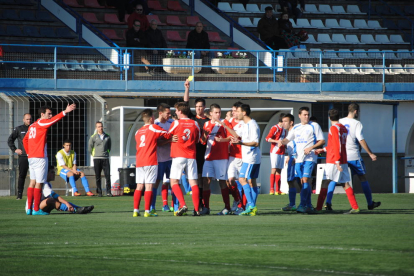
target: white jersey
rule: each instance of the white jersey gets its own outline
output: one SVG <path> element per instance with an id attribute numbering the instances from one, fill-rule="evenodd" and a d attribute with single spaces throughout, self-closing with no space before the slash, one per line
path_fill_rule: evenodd
<path id="1" fill-rule="evenodd" d="M 297 156 L 296 149 L 296 145 L 295 141 L 290 141 L 286 146 L 286 150 L 288 157 L 292 158 L 296 158 Z"/>
<path id="2" fill-rule="evenodd" d="M 60 167 L 61 166 L 66 166 L 66 164 L 62 155 L 60 151 L 58 151 L 58 153 L 56 155 L 57 161 Z M 76 165 L 76 152 L 74 152 L 74 158 L 72 164 L 75 165 Z M 70 156 L 71 152 L 69 152 L 71 151 L 67 152 L 65 150 L 66 156 Z"/>
<path id="3" fill-rule="evenodd" d="M 355 119 L 345 117 L 339 120 L 340 123 L 345 126 L 348 131 L 347 142 L 346 140 L 347 160 L 349 161 L 353 161 L 361 159 L 361 157 L 359 147 L 359 141 L 364 140 L 363 133 L 363 127 L 360 121 L 359 121 Z"/>
<path id="4" fill-rule="evenodd" d="M 302 124 L 300 123 L 295 125 L 291 131 L 290 130 L 286 138 L 290 141 L 295 141 L 296 145 L 296 149 L 297 155 L 296 163 L 301 163 L 306 161 L 317 162 L 317 155 L 312 151 L 307 155 L 304 154 L 304 149 L 312 146 L 316 144 L 320 140 L 324 140 L 323 132 L 320 127 L 317 123 L 307 124 Z"/>
<path id="5" fill-rule="evenodd" d="M 170 154 L 171 144 L 169 143 L 161 146 L 159 146 L 157 144 L 157 156 L 158 162 L 165 162 L 173 159 L 171 158 Z M 158 120 L 160 119 L 155 119 L 154 123 L 162 128 L 167 131 L 169 130 L 171 125 L 174 121 L 175 120 L 169 119 L 164 123 L 162 123 Z"/>
<path id="6" fill-rule="evenodd" d="M 251 119 L 249 122 L 244 124 L 242 129 L 242 133 L 241 137 L 243 142 L 255 142 L 259 143 L 260 137 L 260 129 L 258 125 L 254 119 Z M 243 163 L 254 164 L 260 164 L 261 162 L 261 152 L 259 147 L 254 147 L 246 146 L 242 145 L 242 161 Z"/>

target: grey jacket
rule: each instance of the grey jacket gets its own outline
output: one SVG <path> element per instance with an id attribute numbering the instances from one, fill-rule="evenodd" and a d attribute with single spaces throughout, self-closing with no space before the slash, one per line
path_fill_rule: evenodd
<path id="1" fill-rule="evenodd" d="M 108 159 L 111 148 L 111 139 L 109 135 L 105 133 L 104 132 L 104 136 L 103 141 L 100 137 L 98 133 L 94 133 L 90 138 L 89 140 L 88 147 L 88 151 L 90 152 L 94 159 Z"/>

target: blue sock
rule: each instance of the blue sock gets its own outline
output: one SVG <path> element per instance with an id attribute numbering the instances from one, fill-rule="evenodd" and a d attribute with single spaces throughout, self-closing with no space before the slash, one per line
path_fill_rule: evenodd
<path id="1" fill-rule="evenodd" d="M 310 207 L 312 206 L 311 200 L 312 190 L 311 185 L 308 185 L 308 193 L 307 202 L 307 206 Z"/>
<path id="2" fill-rule="evenodd" d="M 156 201 L 157 195 L 157 188 L 152 188 L 152 195 L 153 195 L 152 197 L 150 210 L 155 210 Z"/>
<path id="3" fill-rule="evenodd" d="M 236 181 L 238 190 L 239 190 L 240 195 L 242 195 L 243 188 L 239 181 L 237 179 Z"/>
<path id="4" fill-rule="evenodd" d="M 296 198 L 296 192 L 297 194 L 296 188 L 292 187 L 294 188 L 289 188 L 289 196 L 290 206 L 294 206 L 296 203 L 295 204 Z"/>
<path id="5" fill-rule="evenodd" d="M 307 183 L 303 183 L 302 189 L 300 195 L 300 205 L 302 205 L 304 207 L 308 206 L 307 205 L 309 189 L 309 184 Z"/>
<path id="6" fill-rule="evenodd" d="M 83 185 L 86 192 L 90 192 L 88 181 L 86 177 L 83 177 L 81 178 L 82 184 Z"/>
<path id="7" fill-rule="evenodd" d="M 69 182 L 74 192 L 77 192 L 78 191 L 76 187 L 75 177 L 74 176 L 70 176 L 69 178 Z"/>
<path id="8" fill-rule="evenodd" d="M 179 207 L 179 202 L 177 198 L 173 192 L 171 193 L 172 197 L 174 210 L 175 212 L 178 211 Z"/>
<path id="9" fill-rule="evenodd" d="M 251 190 L 252 195 L 254 204 L 255 207 L 256 205 L 258 194 L 258 187 L 256 186 L 257 187 L 252 187 Z"/>
<path id="10" fill-rule="evenodd" d="M 181 182 L 184 188 L 186 193 L 190 192 L 191 190 L 191 188 L 188 181 L 186 177 L 186 175 L 182 175 L 181 178 Z"/>
<path id="11" fill-rule="evenodd" d="M 334 191 L 335 190 L 336 182 L 332 181 L 331 181 L 328 186 L 327 196 L 326 199 L 326 203 L 332 204 L 332 200 Z"/>
<path id="12" fill-rule="evenodd" d="M 365 182 L 361 182 L 362 188 L 366 198 L 368 205 L 371 205 L 372 203 L 372 194 L 369 183 L 368 181 L 363 181 Z"/>
<path id="13" fill-rule="evenodd" d="M 75 208 L 79 208 L 81 206 L 78 206 L 70 202 L 69 203 L 70 205 Z"/>
<path id="14" fill-rule="evenodd" d="M 68 208 L 66 204 L 62 203 L 61 204 L 59 208 L 59 210 L 64 211 L 68 211 Z"/>
<path id="15" fill-rule="evenodd" d="M 251 207 L 254 207 L 255 206 L 253 201 L 252 194 L 251 190 L 252 190 L 249 184 L 245 184 L 244 186 L 243 184 L 243 190 L 247 200 L 247 205 Z"/>

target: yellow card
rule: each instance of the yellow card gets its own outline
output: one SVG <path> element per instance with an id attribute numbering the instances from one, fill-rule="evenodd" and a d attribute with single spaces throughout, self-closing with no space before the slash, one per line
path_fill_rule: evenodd
<path id="1" fill-rule="evenodd" d="M 189 79 L 187 80 L 191 82 L 193 80 L 193 76 L 189 76 L 188 78 Z"/>

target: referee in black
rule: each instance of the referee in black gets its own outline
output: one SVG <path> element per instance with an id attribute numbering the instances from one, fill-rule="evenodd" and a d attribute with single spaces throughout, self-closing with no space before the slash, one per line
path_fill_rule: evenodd
<path id="1" fill-rule="evenodd" d="M 19 158 L 19 174 L 18 185 L 17 200 L 21 200 L 24 188 L 25 181 L 27 174 L 29 166 L 28 162 L 28 158 L 22 142 L 28 130 L 28 128 L 31 123 L 31 114 L 25 112 L 23 119 L 24 124 L 19 126 L 15 128 L 11 134 L 8 139 L 8 145 L 10 149 L 14 152 L 18 154 Z M 18 139 L 18 146 L 16 149 L 15 142 L 16 139 Z"/>

